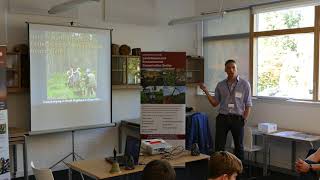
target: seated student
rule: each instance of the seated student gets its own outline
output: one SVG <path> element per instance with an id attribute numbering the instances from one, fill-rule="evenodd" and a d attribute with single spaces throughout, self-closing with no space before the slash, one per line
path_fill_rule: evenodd
<path id="1" fill-rule="evenodd" d="M 298 159 L 296 162 L 295 167 L 297 172 L 300 173 L 300 177 L 298 177 L 302 180 L 318 180 L 318 176 L 316 171 L 320 171 L 320 147 L 316 152 L 307 157 L 308 158 L 304 160 Z"/>
<path id="2" fill-rule="evenodd" d="M 220 152 L 216 152 L 210 157 L 209 164 L 209 180 L 236 180 L 237 175 L 241 173 L 242 173 L 243 167 L 241 161 L 234 155 L 226 151 L 218 151 Z"/>
<path id="3" fill-rule="evenodd" d="M 174 168 L 165 160 L 153 160 L 146 165 L 143 171 L 142 178 L 142 180 L 175 180 L 176 178 L 176 174 Z"/>

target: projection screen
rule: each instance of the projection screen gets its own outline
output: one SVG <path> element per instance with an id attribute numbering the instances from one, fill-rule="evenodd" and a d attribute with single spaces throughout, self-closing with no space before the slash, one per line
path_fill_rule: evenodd
<path id="1" fill-rule="evenodd" d="M 31 107 L 31 133 L 41 133 L 101 127 L 110 125 L 111 121 L 111 103 L 112 99 L 111 94 L 111 30 L 81 27 L 72 27 L 29 23 L 30 69 L 30 85 Z"/>

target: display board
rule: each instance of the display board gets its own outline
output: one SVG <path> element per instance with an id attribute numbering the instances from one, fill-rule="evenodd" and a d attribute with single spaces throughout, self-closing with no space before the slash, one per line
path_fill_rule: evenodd
<path id="1" fill-rule="evenodd" d="M 0 46 L 0 179 L 3 180 L 10 180 L 10 165 L 9 154 L 8 125 L 8 117 L 6 101 L 7 97 L 6 76 L 6 65 L 5 67 L 6 47 L 4 46 Z"/>
<path id="2" fill-rule="evenodd" d="M 165 140 L 170 144 L 175 146 L 178 145 L 185 147 L 185 114 L 186 82 L 186 52 L 141 52 L 141 84 L 142 88 L 141 95 L 141 124 L 140 133 L 142 139 L 149 139 L 160 138 Z"/>
<path id="3" fill-rule="evenodd" d="M 99 127 L 107 125 L 111 122 L 111 46 L 111 30 L 82 27 L 48 25 L 44 24 L 35 24 L 29 23 L 30 66 L 31 122 L 31 133 L 42 133 Z"/>

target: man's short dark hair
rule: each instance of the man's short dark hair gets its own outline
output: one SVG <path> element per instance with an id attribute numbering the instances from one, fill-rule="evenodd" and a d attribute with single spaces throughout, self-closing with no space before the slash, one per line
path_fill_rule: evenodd
<path id="1" fill-rule="evenodd" d="M 146 165 L 143 171 L 142 178 L 142 180 L 174 180 L 176 179 L 176 175 L 175 171 L 171 165 L 165 160 L 153 160 Z"/>
<path id="2" fill-rule="evenodd" d="M 225 66 L 230 63 L 232 63 L 236 64 L 236 61 L 232 59 L 230 59 L 225 62 Z"/>
<path id="3" fill-rule="evenodd" d="M 209 164 L 209 178 L 215 179 L 225 174 L 226 174 L 229 176 L 230 176 L 235 173 L 239 174 L 242 173 L 243 168 L 242 163 L 236 156 L 226 151 L 218 151 L 220 152 L 216 152 L 210 157 Z"/>

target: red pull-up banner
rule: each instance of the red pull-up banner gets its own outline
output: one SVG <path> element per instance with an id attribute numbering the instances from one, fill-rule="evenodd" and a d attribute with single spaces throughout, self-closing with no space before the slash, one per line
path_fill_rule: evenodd
<path id="1" fill-rule="evenodd" d="M 186 52 L 141 52 L 141 84 L 142 88 L 141 95 L 141 129 L 140 131 L 142 139 L 155 139 L 159 138 L 163 139 L 173 146 L 177 146 L 179 145 L 185 147 L 185 108 L 186 86 Z"/>
<path id="2" fill-rule="evenodd" d="M 7 97 L 6 72 L 6 47 L 4 46 L 0 46 L 0 179 L 3 180 L 10 180 L 10 169 L 9 152 L 8 131 L 8 121 L 7 108 L 6 101 Z"/>

